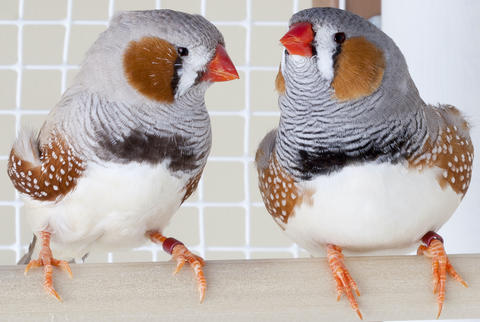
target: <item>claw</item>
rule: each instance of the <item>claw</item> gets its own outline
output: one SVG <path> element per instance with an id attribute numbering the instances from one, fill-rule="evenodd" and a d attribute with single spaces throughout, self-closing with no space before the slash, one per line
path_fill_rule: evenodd
<path id="1" fill-rule="evenodd" d="M 183 267 L 186 261 L 186 260 L 183 256 L 179 256 L 176 260 L 177 260 L 177 265 L 175 270 L 173 274 L 176 275 Z"/>
<path id="2" fill-rule="evenodd" d="M 181 269 L 186 261 L 190 264 L 193 270 L 196 277 L 199 294 L 200 304 L 204 301 L 206 290 L 206 280 L 203 271 L 202 267 L 205 265 L 202 258 L 193 254 L 182 244 L 178 244 L 173 248 L 172 257 L 174 259 L 177 261 L 177 267 L 175 271 L 175 274 Z"/>
<path id="3" fill-rule="evenodd" d="M 162 243 L 163 248 L 167 253 L 171 254 L 173 259 L 177 262 L 176 268 L 173 274 L 177 274 L 183 267 L 186 262 L 190 264 L 193 270 L 196 277 L 198 290 L 199 290 L 200 304 L 204 301 L 206 290 L 206 281 L 202 267 L 204 266 L 204 259 L 190 252 L 182 243 L 177 240 L 173 238 L 167 238 L 160 233 L 156 231 L 150 231 L 146 234 L 153 242 L 158 243 Z"/>
<path id="4" fill-rule="evenodd" d="M 343 262 L 343 256 L 341 248 L 335 245 L 328 244 L 327 247 L 327 252 L 328 262 L 334 278 L 336 282 L 337 286 L 337 301 L 339 301 L 342 294 L 345 294 L 349 301 L 352 308 L 356 313 L 359 318 L 363 320 L 363 317 L 359 309 L 358 304 L 353 293 L 353 290 L 358 297 L 360 294 L 357 285 L 346 268 Z"/>
<path id="5" fill-rule="evenodd" d="M 450 275 L 464 286 L 468 287 L 467 283 L 465 282 L 455 270 L 451 264 L 444 249 L 442 241 L 438 239 L 431 239 L 428 246 L 420 245 L 417 251 L 417 254 L 432 258 L 433 293 L 437 295 L 438 310 L 437 319 L 440 317 L 445 299 L 446 274 Z"/>
<path id="6" fill-rule="evenodd" d="M 43 285 L 45 290 L 59 301 L 62 302 L 61 298 L 56 291 L 53 286 L 52 275 L 53 277 L 53 266 L 59 267 L 68 274 L 71 279 L 73 275 L 68 262 L 62 260 L 58 260 L 53 257 L 49 244 L 50 242 L 50 233 L 41 231 L 42 243 L 42 247 L 39 254 L 39 258 L 36 260 L 31 260 L 25 269 L 24 274 L 27 275 L 29 269 L 44 266 L 44 281 Z"/>

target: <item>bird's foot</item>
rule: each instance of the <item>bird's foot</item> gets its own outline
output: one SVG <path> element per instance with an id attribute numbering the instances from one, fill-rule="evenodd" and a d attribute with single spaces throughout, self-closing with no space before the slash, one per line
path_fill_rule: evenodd
<path id="1" fill-rule="evenodd" d="M 50 244 L 50 233 L 42 231 L 40 234 L 42 239 L 42 247 L 39 254 L 39 258 L 36 260 L 31 260 L 24 270 L 25 276 L 31 268 L 44 266 L 44 281 L 43 285 L 47 293 L 48 293 L 55 297 L 57 300 L 62 301 L 61 297 L 58 294 L 54 288 L 52 279 L 53 271 L 53 266 L 58 267 L 67 272 L 70 278 L 74 277 L 67 261 L 62 260 L 58 260 L 53 257 L 49 244 Z"/>
<path id="2" fill-rule="evenodd" d="M 173 238 L 167 238 L 157 232 L 149 232 L 148 235 L 152 241 L 158 243 L 162 243 L 163 248 L 167 253 L 171 254 L 173 259 L 177 262 L 177 265 L 174 274 L 178 273 L 187 261 L 191 266 L 197 279 L 197 284 L 200 296 L 200 302 L 204 301 L 206 290 L 206 281 L 203 270 L 204 262 L 203 258 L 192 253 L 188 249 L 184 244 L 177 240 Z"/>
<path id="3" fill-rule="evenodd" d="M 360 294 L 357 285 L 351 276 L 344 264 L 344 257 L 342 253 L 342 249 L 336 245 L 328 244 L 327 247 L 327 251 L 328 263 L 332 272 L 334 278 L 337 284 L 337 301 L 339 301 L 342 294 L 346 295 L 349 301 L 352 308 L 357 314 L 360 319 L 364 319 L 359 309 L 359 306 L 353 293 L 354 291 L 358 297 Z"/>
<path id="4" fill-rule="evenodd" d="M 428 232 L 421 240 L 427 245 L 421 245 L 418 247 L 417 254 L 426 256 L 432 258 L 433 288 L 433 293 L 437 295 L 438 310 L 437 319 L 440 316 L 445 298 L 445 291 L 446 277 L 447 273 L 456 280 L 466 287 L 468 287 L 467 283 L 463 280 L 453 267 L 450 262 L 443 246 L 443 240 L 440 236 L 433 232 Z"/>

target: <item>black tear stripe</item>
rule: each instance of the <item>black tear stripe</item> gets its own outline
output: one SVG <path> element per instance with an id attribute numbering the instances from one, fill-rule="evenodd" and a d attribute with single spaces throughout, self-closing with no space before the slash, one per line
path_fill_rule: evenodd
<path id="1" fill-rule="evenodd" d="M 101 159 L 108 161 L 115 161 L 123 163 L 134 162 L 146 162 L 152 164 L 158 164 L 165 160 L 170 160 L 169 169 L 173 171 L 189 171 L 194 170 L 199 167 L 199 161 L 205 156 L 204 153 L 195 154 L 193 150 L 185 138 L 179 135 L 162 136 L 147 134 L 134 130 L 126 137 L 121 141 L 113 142 L 107 137 L 100 139 L 99 144 L 103 151 L 98 154 Z"/>
<path id="2" fill-rule="evenodd" d="M 178 73 L 179 69 L 181 69 L 183 64 L 182 60 L 179 55 L 177 57 L 174 63 L 174 71 L 171 82 L 171 87 L 173 95 L 174 96 L 175 96 L 180 78 L 179 79 Z"/>
<path id="3" fill-rule="evenodd" d="M 332 56 L 333 66 L 335 67 L 337 63 L 337 59 L 342 50 L 342 48 L 341 44 L 338 44 L 336 47 L 335 51 Z"/>

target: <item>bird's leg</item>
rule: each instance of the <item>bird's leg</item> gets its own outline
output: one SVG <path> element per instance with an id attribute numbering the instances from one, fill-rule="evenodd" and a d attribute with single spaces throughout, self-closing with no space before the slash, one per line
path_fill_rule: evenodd
<path id="1" fill-rule="evenodd" d="M 467 283 L 463 280 L 453 267 L 450 262 L 443 246 L 443 238 L 434 232 L 430 231 L 422 238 L 422 242 L 426 245 L 421 245 L 418 247 L 417 254 L 426 256 L 432 258 L 433 288 L 433 293 L 437 295 L 438 310 L 437 319 L 440 316 L 445 298 L 445 286 L 447 273 L 460 283 L 466 287 L 468 287 Z"/>
<path id="2" fill-rule="evenodd" d="M 53 272 L 53 266 L 56 266 L 67 272 L 70 278 L 74 277 L 67 261 L 54 259 L 50 247 L 50 233 L 45 231 L 41 231 L 40 236 L 42 240 L 42 246 L 37 260 L 31 260 L 24 270 L 25 276 L 29 270 L 33 267 L 37 267 L 44 266 L 44 287 L 47 292 L 56 298 L 60 301 L 62 301 L 61 297 L 57 293 L 53 286 L 52 276 Z"/>
<path id="3" fill-rule="evenodd" d="M 360 293 L 356 284 L 344 264 L 344 257 L 342 253 L 342 249 L 338 246 L 331 244 L 327 244 L 327 253 L 328 263 L 333 275 L 334 279 L 337 284 L 337 301 L 339 301 L 343 292 L 346 295 L 351 305 L 352 309 L 356 312 L 360 319 L 363 319 L 362 315 L 359 309 L 358 304 L 354 295 L 352 291 L 355 291 L 356 295 L 360 297 Z"/>
<path id="4" fill-rule="evenodd" d="M 205 297 L 206 287 L 206 281 L 203 270 L 204 260 L 200 257 L 190 252 L 184 244 L 177 240 L 171 237 L 167 238 L 160 233 L 155 231 L 147 232 L 147 234 L 153 243 L 161 243 L 163 248 L 167 253 L 172 255 L 172 259 L 176 260 L 177 264 L 174 274 L 178 273 L 185 263 L 188 262 L 191 266 L 195 274 L 200 295 L 200 302 L 204 302 L 203 301 Z"/>

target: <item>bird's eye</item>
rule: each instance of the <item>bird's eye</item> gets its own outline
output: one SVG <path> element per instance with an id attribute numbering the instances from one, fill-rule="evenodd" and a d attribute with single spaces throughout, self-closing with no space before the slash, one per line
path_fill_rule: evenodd
<path id="1" fill-rule="evenodd" d="M 177 51 L 180 56 L 188 56 L 189 52 L 187 48 L 183 47 L 179 47 L 178 46 Z"/>
<path id="2" fill-rule="evenodd" d="M 344 32 L 339 32 L 334 35 L 334 39 L 336 43 L 340 44 L 344 42 L 346 38 L 346 36 Z"/>

